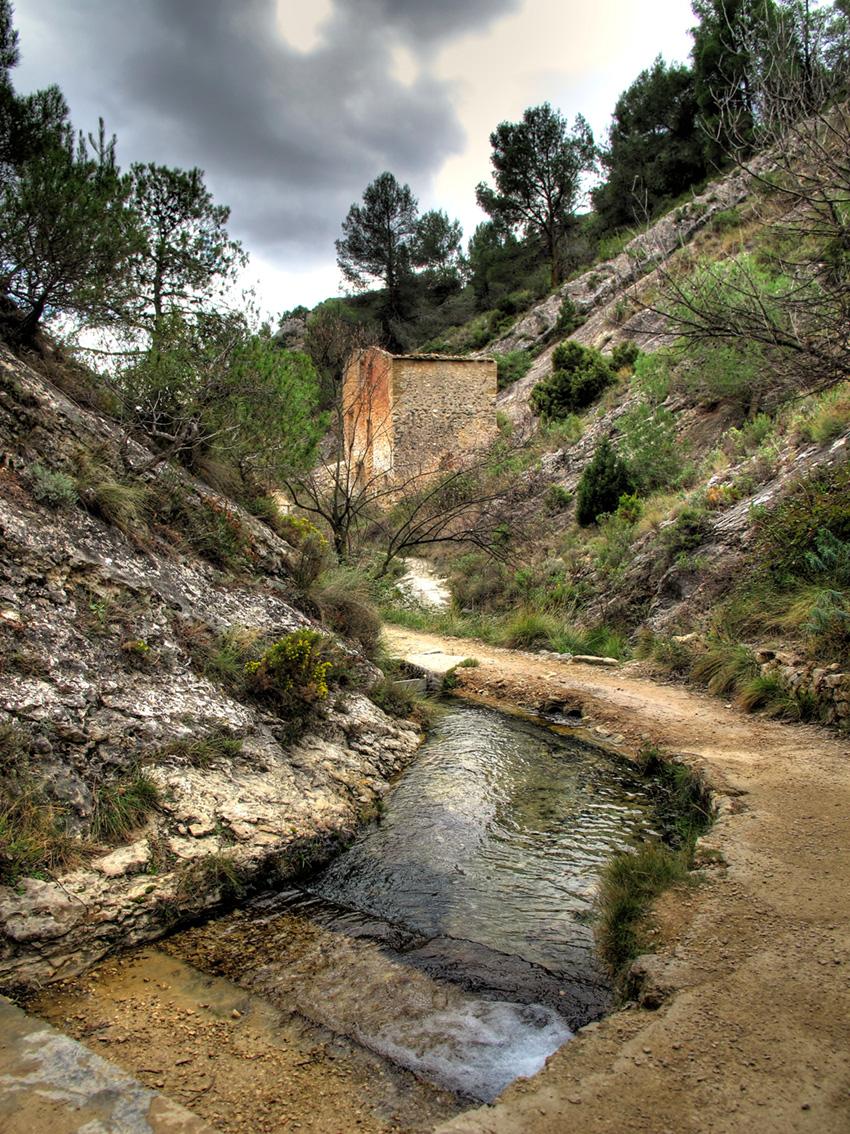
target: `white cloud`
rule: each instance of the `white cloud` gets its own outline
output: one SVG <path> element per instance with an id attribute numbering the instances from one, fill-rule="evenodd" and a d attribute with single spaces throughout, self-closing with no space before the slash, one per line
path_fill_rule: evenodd
<path id="1" fill-rule="evenodd" d="M 239 282 L 239 288 L 255 289 L 262 313 L 275 322 L 278 315 L 299 305 L 312 307 L 330 296 L 340 294 L 340 274 L 333 259 L 307 265 L 284 268 L 255 252 Z"/>
<path id="2" fill-rule="evenodd" d="M 483 216 L 475 203 L 474 186 L 490 176 L 490 133 L 501 120 L 517 121 L 526 107 L 548 101 L 570 120 L 579 112 L 589 120 L 598 141 L 603 141 L 617 97 L 659 52 L 669 60 L 685 60 L 691 45 L 687 31 L 693 22 L 689 0 L 658 0 L 651 8 L 631 0 L 597 0 L 593 3 L 566 3 L 562 0 L 525 0 L 521 8 L 480 33 L 470 33 L 444 47 L 434 62 L 435 76 L 454 85 L 454 105 L 468 140 L 463 152 L 448 159 L 436 174 L 427 198 L 461 219 L 467 238 Z"/>
<path id="3" fill-rule="evenodd" d="M 312 53 L 321 43 L 323 38 L 322 34 L 333 12 L 333 0 L 309 0 L 309 4 L 302 0 L 277 0 L 277 23 L 281 36 L 290 46 L 303 53 Z"/>
<path id="4" fill-rule="evenodd" d="M 398 43 L 390 51 L 390 73 L 392 77 L 406 87 L 412 86 L 419 77 L 420 71 L 418 62 L 413 52 L 408 46 Z"/>

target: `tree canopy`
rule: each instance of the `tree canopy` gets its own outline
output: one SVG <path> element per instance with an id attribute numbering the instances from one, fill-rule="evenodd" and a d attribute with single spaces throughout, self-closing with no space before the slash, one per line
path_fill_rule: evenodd
<path id="1" fill-rule="evenodd" d="M 229 237 L 226 228 L 230 211 L 228 207 L 215 204 L 204 183 L 203 171 L 196 168 L 190 170 L 138 163 L 131 166 L 132 193 L 129 201 L 139 221 L 142 238 L 131 263 L 135 299 L 133 316 L 135 324 L 156 334 L 167 312 L 173 310 L 185 312 L 209 303 L 219 289 L 232 280 L 235 269 L 245 262 L 240 245 Z"/>
<path id="2" fill-rule="evenodd" d="M 400 185 L 392 173 L 384 171 L 363 192 L 362 205 L 352 204 L 342 226 L 343 236 L 335 242 L 338 266 L 346 279 L 359 289 L 365 287 L 369 279 L 380 280 L 386 288 L 389 308 L 394 312 L 398 309 L 401 282 L 410 269 L 412 244 L 417 232 L 418 204 L 408 185 Z"/>
<path id="3" fill-rule="evenodd" d="M 17 332 L 23 340 L 31 337 L 46 314 L 70 315 L 102 322 L 109 321 L 128 296 L 127 260 L 137 243 L 136 220 L 128 207 L 129 181 L 121 176 L 115 161 L 114 140 L 105 140 L 102 124 L 99 139 L 75 141 L 68 135 L 20 163 L 0 191 L 0 265 L 6 293 L 15 301 L 24 315 Z"/>
<path id="4" fill-rule="evenodd" d="M 641 221 L 655 214 L 666 201 L 676 197 L 706 174 L 703 137 L 697 125 L 697 104 L 693 71 L 689 67 L 666 63 L 659 55 L 651 68 L 644 70 L 617 100 L 607 146 L 601 153 L 601 161 L 607 175 L 604 183 L 592 193 L 593 202 L 603 230 L 611 230 Z"/>
<path id="5" fill-rule="evenodd" d="M 502 122 L 490 136 L 495 190 L 483 182 L 476 187 L 478 204 L 498 223 L 538 239 L 550 264 L 553 287 L 561 280 L 564 239 L 574 221 L 582 187 L 582 177 L 594 169 L 596 153 L 591 129 L 581 114 L 576 117 L 571 130 L 563 116 L 547 103 L 526 110 L 520 123 Z"/>

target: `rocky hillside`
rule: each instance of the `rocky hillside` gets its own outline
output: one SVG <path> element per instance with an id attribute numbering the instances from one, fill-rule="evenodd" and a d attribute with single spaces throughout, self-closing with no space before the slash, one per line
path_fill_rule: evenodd
<path id="1" fill-rule="evenodd" d="M 648 352 L 666 343 L 664 321 L 635 301 L 647 295 L 657 284 L 657 269 L 709 228 L 716 217 L 748 201 L 751 191 L 750 176 L 737 169 L 653 223 L 629 241 L 615 258 L 599 262 L 563 285 L 517 320 L 507 333 L 487 346 L 488 354 L 503 355 L 516 350 L 528 350 L 536 356 L 528 373 L 499 396 L 499 409 L 515 422 L 528 421 L 530 389 L 551 370 L 553 351 L 563 338 L 556 330 L 564 301 L 572 305 L 580 325 L 568 338 L 604 350 L 624 341 L 632 341 Z"/>
<path id="2" fill-rule="evenodd" d="M 696 269 L 741 263 L 760 262 L 771 275 L 805 216 L 794 211 L 793 222 L 740 170 L 718 180 L 633 238 L 619 255 L 578 275 L 523 315 L 486 350 L 498 356 L 532 356 L 528 373 L 499 393 L 498 406 L 506 435 L 532 437 L 522 468 L 532 467 L 549 488 L 534 499 L 517 527 L 519 568 L 494 569 L 467 556 L 454 571 L 455 598 L 470 618 L 469 633 L 487 633 L 504 644 L 644 654 L 663 675 L 693 675 L 725 696 L 736 695 L 777 715 L 814 717 L 831 724 L 850 721 L 850 516 L 845 503 L 850 454 L 850 390 L 846 381 L 807 396 L 805 372 L 777 395 L 771 357 L 759 355 L 743 337 L 733 347 L 670 350 L 673 336 L 661 310 L 670 280 L 688 281 Z M 626 343 L 633 351 L 583 404 L 549 418 L 536 416 L 531 392 L 557 369 L 559 347 L 570 341 L 610 359 Z M 589 469 L 604 441 L 629 465 L 630 483 L 623 502 L 581 521 L 576 505 Z M 575 329 L 564 335 L 564 313 Z"/>
<path id="3" fill-rule="evenodd" d="M 286 649 L 321 650 L 323 629 L 300 609 L 292 575 L 300 552 L 254 517 L 192 476 L 160 463 L 107 418 L 77 404 L 33 369 L 0 348 L 0 878 L 0 986 L 31 984 L 78 972 L 113 947 L 153 938 L 175 922 L 274 874 L 290 873 L 349 833 L 419 743 L 415 727 L 389 718 L 362 693 L 378 671 L 350 649 L 334 646 L 334 669 L 318 669 L 308 699 L 287 712 L 268 677 Z"/>

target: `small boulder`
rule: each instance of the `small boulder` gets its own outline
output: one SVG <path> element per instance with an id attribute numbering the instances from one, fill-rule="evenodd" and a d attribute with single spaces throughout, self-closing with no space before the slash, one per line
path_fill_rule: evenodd
<path id="1" fill-rule="evenodd" d="M 147 840 L 143 839 L 131 845 L 119 848 L 111 853 L 96 860 L 92 864 L 93 868 L 107 877 L 114 878 L 141 872 L 150 862 L 150 850 Z"/>

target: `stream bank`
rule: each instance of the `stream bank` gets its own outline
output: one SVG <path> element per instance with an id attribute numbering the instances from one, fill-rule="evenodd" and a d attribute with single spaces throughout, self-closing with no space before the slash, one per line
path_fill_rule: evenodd
<path id="1" fill-rule="evenodd" d="M 591 926 L 596 875 L 610 856 L 651 831 L 656 817 L 646 785 L 631 766 L 590 745 L 490 709 L 454 702 L 446 706 L 427 744 L 387 796 L 382 816 L 362 830 L 351 847 L 294 890 L 272 891 L 243 903 L 232 913 L 170 936 L 159 948 L 122 956 L 82 978 L 47 992 L 31 1006 L 79 1038 L 97 1042 L 124 1068 L 226 1130 L 279 1129 L 284 1118 L 307 1129 L 337 1129 L 330 1121 L 417 1133 L 482 1100 L 491 1101 L 518 1075 L 533 1075 L 552 1052 L 612 1006 L 612 990 L 595 954 Z M 309 1091 L 330 1101 L 330 1111 L 308 1105 Z M 339 1097 L 341 1073 L 349 1096 Z"/>
<path id="2" fill-rule="evenodd" d="M 557 1134 L 577 1126 L 585 1134 L 785 1134 L 845 1134 L 850 1125 L 850 843 L 846 819 L 850 811 L 850 753 L 846 739 L 815 725 L 786 725 L 744 715 L 693 689 L 660 685 L 641 677 L 638 665 L 605 670 L 393 627 L 385 631 L 397 655 L 474 655 L 480 666 L 457 671 L 462 690 L 491 700 L 532 706 L 555 699 L 581 709 L 585 725 L 611 743 L 635 751 L 646 742 L 677 753 L 702 772 L 722 798 L 717 823 L 700 842 L 707 858 L 702 885 L 685 895 L 671 891 L 658 903 L 656 951 L 642 965 L 660 1008 L 650 1012 L 633 1004 L 586 1028 L 552 1056 L 537 1077 L 511 1085 L 494 1105 L 468 1111 L 437 1128 L 441 1134 Z"/>
<path id="3" fill-rule="evenodd" d="M 633 666 L 604 670 L 391 628 L 388 633 L 399 656 L 477 656 L 481 665 L 458 673 L 464 688 L 489 699 L 533 705 L 548 699 L 582 710 L 585 724 L 610 742 L 635 751 L 645 741 L 684 755 L 729 797 L 714 828 L 701 842 L 714 860 L 697 890 L 665 895 L 657 912 L 657 949 L 643 966 L 658 995 L 656 1012 L 632 1005 L 584 1028 L 551 1057 L 538 1075 L 508 1087 L 494 1104 L 427 1120 L 444 1134 L 559 1134 L 576 1127 L 589 1134 L 703 1134 L 706 1130 L 722 1134 L 846 1134 L 850 1121 L 850 851 L 846 835 L 850 800 L 850 761 L 845 740 L 814 726 L 789 726 L 744 716 L 693 690 L 644 681 Z M 339 1124 L 331 1103 L 326 1111 L 311 1076 L 296 1091 L 315 1130 L 403 1130 L 404 1115 Z M 180 1043 L 194 1043 L 202 1030 L 168 1010 L 146 1015 L 139 1008 L 142 1031 L 139 1052 L 152 1043 L 151 1020 Z M 64 1028 L 84 1028 L 92 997 L 101 995 L 103 978 L 96 971 L 79 990 L 84 999 L 55 1004 Z M 267 1079 L 256 1073 L 267 1064 L 250 1048 L 241 1055 L 257 1100 L 273 1089 L 276 1071 Z M 241 1133 L 253 1129 L 237 1103 L 220 1106 L 221 1118 Z M 104 1050 L 119 1062 L 133 1042 L 118 1030 L 112 1049 L 106 1023 Z M 147 1004 L 166 993 L 151 976 L 138 982 Z M 170 1088 L 168 1075 L 186 1072 L 175 1049 L 174 1066 L 149 1071 Z M 235 1036 L 251 1014 L 237 1004 L 227 1018 Z M 313 1066 L 310 1047 L 298 1056 L 299 1074 Z M 224 1051 L 221 1036 L 210 1049 Z M 292 1105 L 288 1085 L 283 1107 Z"/>

